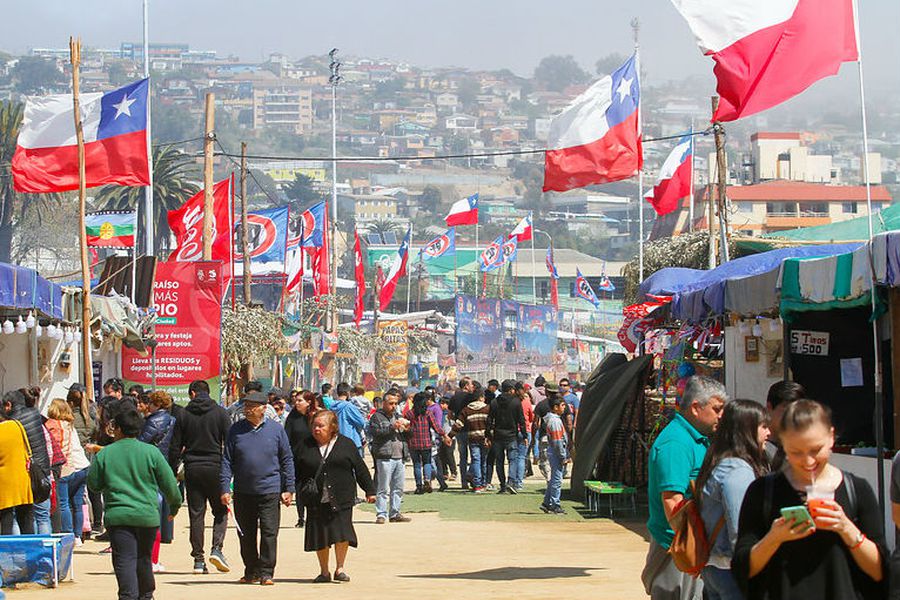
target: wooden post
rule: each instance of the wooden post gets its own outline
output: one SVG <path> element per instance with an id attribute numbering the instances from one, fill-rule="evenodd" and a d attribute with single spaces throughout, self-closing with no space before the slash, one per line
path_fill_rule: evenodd
<path id="1" fill-rule="evenodd" d="M 80 80 L 81 40 L 70 37 L 70 61 L 72 66 L 74 123 L 76 132 L 79 178 L 79 235 L 83 289 L 82 302 L 82 343 L 84 384 L 86 389 L 87 398 L 94 398 L 91 352 L 90 323 L 91 312 L 90 295 L 90 266 L 88 256 L 86 233 L 86 195 L 85 154 L 83 128 L 80 109 Z"/>
<path id="2" fill-rule="evenodd" d="M 246 142 L 241 142 L 241 172 L 240 177 L 241 199 L 241 222 L 242 226 L 241 241 L 241 245 L 243 260 L 243 286 L 244 304 L 248 306 L 251 302 L 251 262 L 249 249 L 246 189 L 247 167 L 246 158 L 247 150 L 247 146 Z"/>
<path id="3" fill-rule="evenodd" d="M 206 93 L 205 112 L 204 161 L 204 208 L 203 231 L 203 260 L 207 261 L 212 259 L 214 215 L 213 172 L 214 152 L 214 93 Z"/>
<path id="4" fill-rule="evenodd" d="M 717 122 L 714 126 L 714 132 L 717 160 L 717 176 L 718 191 L 716 205 L 718 216 L 718 223 L 720 230 L 721 245 L 720 252 L 722 261 L 726 262 L 730 260 L 727 237 L 727 230 L 728 224 L 726 191 L 727 187 L 727 164 L 725 150 L 725 138 L 723 125 Z M 712 110 L 715 115 L 719 101 L 718 96 L 712 96 Z"/>

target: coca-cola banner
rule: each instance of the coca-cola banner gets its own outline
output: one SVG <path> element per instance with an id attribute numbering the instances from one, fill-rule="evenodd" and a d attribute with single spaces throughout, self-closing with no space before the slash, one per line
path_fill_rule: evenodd
<path id="1" fill-rule="evenodd" d="M 176 240 L 177 246 L 170 256 L 170 260 L 187 262 L 200 260 L 202 256 L 203 243 L 204 191 L 202 190 L 186 201 L 180 208 L 168 212 L 167 219 L 170 228 Z M 213 190 L 213 206 L 214 210 L 212 259 L 231 262 L 231 227 L 229 194 L 230 190 L 230 177 L 215 184 Z"/>
<path id="2" fill-rule="evenodd" d="M 221 329 L 222 265 L 219 261 L 178 262 L 170 261 L 157 264 L 154 288 L 154 307 L 157 313 L 156 338 L 158 343 L 153 361 L 150 355 L 144 356 L 127 347 L 122 347 L 122 374 L 126 385 L 139 384 L 150 390 L 153 386 L 154 361 L 156 376 L 156 389 L 167 391 L 181 404 L 188 402 L 188 385 L 195 380 L 205 380 L 210 386 L 212 399 L 218 400 L 221 392 Z"/>

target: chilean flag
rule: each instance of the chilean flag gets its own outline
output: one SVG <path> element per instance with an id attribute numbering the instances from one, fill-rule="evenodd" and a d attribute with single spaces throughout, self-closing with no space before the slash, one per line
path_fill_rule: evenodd
<path id="1" fill-rule="evenodd" d="M 579 268 L 577 271 L 577 277 L 575 283 L 575 296 L 583 299 L 593 304 L 596 308 L 600 308 L 600 302 L 596 294 L 588 282 L 581 273 Z"/>
<path id="2" fill-rule="evenodd" d="M 712 121 L 730 121 L 766 110 L 798 95 L 818 80 L 837 73 L 842 62 L 857 61 L 859 57 L 853 0 L 673 0 L 675 7 L 687 21 L 702 51 L 713 58 L 720 102 Z"/>
<path id="3" fill-rule="evenodd" d="M 543 191 L 565 191 L 590 185 L 612 182 L 630 178 L 638 173 L 642 164 L 642 150 L 639 126 L 640 87 L 636 64 L 636 57 L 632 56 L 624 65 L 610 75 L 599 80 L 573 101 L 563 112 L 551 120 L 548 149 L 545 155 L 545 170 Z"/>
<path id="4" fill-rule="evenodd" d="M 530 213 L 520 221 L 508 236 L 510 238 L 515 237 L 519 243 L 532 239 L 532 233 L 533 229 L 532 224 L 532 214 Z"/>
<path id="5" fill-rule="evenodd" d="M 405 275 L 411 241 L 411 226 L 407 232 L 382 286 L 379 295 L 380 310 L 385 311 L 391 301 L 397 285 L 401 277 Z"/>
<path id="6" fill-rule="evenodd" d="M 452 227 L 462 225 L 478 225 L 478 205 L 479 195 L 477 193 L 458 201 L 452 205 L 448 214 L 445 219 L 447 227 Z"/>
<path id="7" fill-rule="evenodd" d="M 692 188 L 691 184 L 693 175 L 692 167 L 693 137 L 690 133 L 681 138 L 664 163 L 661 167 L 656 185 L 644 196 L 651 204 L 659 216 L 666 215 L 677 208 L 680 200 L 690 195 Z"/>
<path id="8" fill-rule="evenodd" d="M 148 79 L 143 79 L 107 93 L 80 94 L 85 151 L 85 177 L 87 188 L 111 184 L 126 186 L 147 186 L 150 182 L 147 135 L 148 101 Z M 12 172 L 16 191 L 26 193 L 52 193 L 79 189 L 78 157 L 72 94 L 28 98 L 12 161 Z"/>

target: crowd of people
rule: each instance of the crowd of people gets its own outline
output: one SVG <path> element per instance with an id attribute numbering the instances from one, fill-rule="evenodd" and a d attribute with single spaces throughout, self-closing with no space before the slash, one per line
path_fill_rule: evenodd
<path id="1" fill-rule="evenodd" d="M 300 388 L 287 393 L 276 387 L 265 393 L 259 381 L 247 381 L 238 400 L 226 408 L 212 398 L 206 381 L 193 381 L 188 388 L 190 402 L 180 407 L 165 390 L 148 391 L 136 385 L 127 390 L 117 377 L 105 382 L 101 399 L 93 403 L 82 384 L 71 385 L 66 399 L 53 398 L 40 410 L 40 389 L 30 388 L 5 393 L 0 411 L 0 534 L 72 533 L 78 545 L 89 539 L 105 542 L 102 552 L 110 554 L 121 598 L 150 598 L 155 588 L 154 573 L 164 571 L 159 549 L 174 537 L 172 521 L 183 503 L 187 505 L 193 573 L 232 570 L 224 551 L 230 518 L 237 531 L 243 571 L 239 583 L 273 585 L 282 505 L 296 504 L 297 526 L 304 528 L 304 550 L 315 553 L 321 570 L 313 582 L 350 581 L 345 566 L 349 548 L 358 546 L 351 513 L 357 502 L 375 503 L 375 524 L 410 522 L 402 510 L 406 464 L 412 463 L 416 495 L 446 491 L 454 481 L 474 494 L 518 494 L 535 465 L 549 485 L 539 510 L 561 515 L 560 494 L 581 398 L 567 379 L 549 383 L 539 376 L 532 385 L 513 380 L 479 382 L 466 377 L 444 389 L 391 386 L 382 393 L 368 394 L 362 386 L 324 384 L 318 393 Z M 207 552 L 205 532 L 207 508 L 212 514 L 211 544 Z"/>
<path id="2" fill-rule="evenodd" d="M 696 376 L 688 380 L 676 413 L 654 442 L 649 455 L 648 489 L 650 546 L 641 580 L 653 599 L 755 600 L 781 598 L 887 598 L 890 566 L 878 501 L 867 480 L 833 465 L 830 460 L 835 437 L 829 409 L 806 397 L 803 387 L 793 382 L 776 382 L 769 391 L 766 405 L 752 400 L 729 400 L 723 385 L 712 379 Z M 685 508 L 687 498 L 697 502 L 711 551 L 699 577 L 679 570 L 671 549 L 676 528 L 686 526 L 674 516 Z M 900 504 L 895 504 L 895 515 L 900 514 Z"/>

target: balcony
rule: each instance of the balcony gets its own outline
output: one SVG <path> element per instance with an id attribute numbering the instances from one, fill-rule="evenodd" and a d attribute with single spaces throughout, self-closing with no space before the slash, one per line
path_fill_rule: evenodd
<path id="1" fill-rule="evenodd" d="M 832 220 L 827 216 L 812 214 L 808 216 L 806 214 L 799 216 L 795 214 L 790 214 L 777 213 L 773 214 L 767 214 L 765 221 L 765 229 L 770 231 L 775 230 L 783 230 L 830 224 Z"/>

